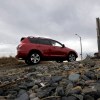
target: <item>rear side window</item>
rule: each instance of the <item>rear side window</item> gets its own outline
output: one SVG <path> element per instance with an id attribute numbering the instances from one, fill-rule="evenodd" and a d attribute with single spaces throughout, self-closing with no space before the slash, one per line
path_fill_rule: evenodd
<path id="1" fill-rule="evenodd" d="M 19 40 L 21 41 L 25 39 L 25 37 L 23 37 Z"/>
<path id="2" fill-rule="evenodd" d="M 45 39 L 39 39 L 38 43 L 39 41 L 39 44 L 50 45 L 51 45 L 49 40 Z"/>
<path id="3" fill-rule="evenodd" d="M 31 43 L 38 43 L 38 39 L 36 38 L 28 38 Z"/>

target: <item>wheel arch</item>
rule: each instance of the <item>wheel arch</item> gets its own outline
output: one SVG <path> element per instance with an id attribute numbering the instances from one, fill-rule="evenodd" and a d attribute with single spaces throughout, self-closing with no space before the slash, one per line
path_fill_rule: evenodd
<path id="1" fill-rule="evenodd" d="M 70 51 L 67 56 L 67 59 L 68 61 L 68 57 L 70 54 L 74 54 L 76 58 L 78 57 L 77 53 L 73 51 Z"/>
<path id="2" fill-rule="evenodd" d="M 76 52 L 72 51 L 70 51 L 67 56 L 68 59 L 68 55 L 71 54 L 75 54 L 76 59 L 78 56 Z"/>
<path id="3" fill-rule="evenodd" d="M 27 57 L 28 57 L 34 52 L 39 53 L 41 57 L 43 56 L 41 52 L 41 51 L 35 49 L 31 49 L 33 50 L 30 50 Z"/>

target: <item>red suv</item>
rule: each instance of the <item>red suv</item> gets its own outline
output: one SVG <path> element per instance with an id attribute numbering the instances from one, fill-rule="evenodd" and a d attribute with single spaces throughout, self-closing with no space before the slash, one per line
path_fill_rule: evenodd
<path id="1" fill-rule="evenodd" d="M 53 61 L 54 60 L 58 62 L 64 62 L 62 61 L 66 60 L 70 62 L 75 61 L 78 56 L 76 52 L 76 51 L 73 50 L 69 48 L 65 47 L 65 45 L 60 43 L 60 42 L 57 41 L 52 39 L 39 37 L 23 37 L 25 38 L 21 38 L 21 43 L 18 45 L 17 50 L 17 56 L 16 56 L 17 58 L 25 60 L 25 63 L 30 64 L 36 64 L 40 62 L 42 60 L 49 60 Z"/>

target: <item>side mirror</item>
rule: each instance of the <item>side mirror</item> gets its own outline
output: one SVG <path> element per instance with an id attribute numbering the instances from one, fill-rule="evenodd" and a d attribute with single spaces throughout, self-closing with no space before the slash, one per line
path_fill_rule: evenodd
<path id="1" fill-rule="evenodd" d="M 64 46 L 66 45 L 62 44 L 62 48 L 66 47 Z"/>

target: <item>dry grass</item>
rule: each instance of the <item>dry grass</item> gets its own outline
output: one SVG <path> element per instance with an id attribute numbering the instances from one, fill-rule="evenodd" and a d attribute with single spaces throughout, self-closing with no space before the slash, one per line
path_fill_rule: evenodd
<path id="1" fill-rule="evenodd" d="M 17 61 L 19 60 L 11 56 L 9 57 L 1 57 L 0 60 L 0 67 L 7 66 L 11 66 L 20 65 L 24 63 L 21 61 Z"/>

